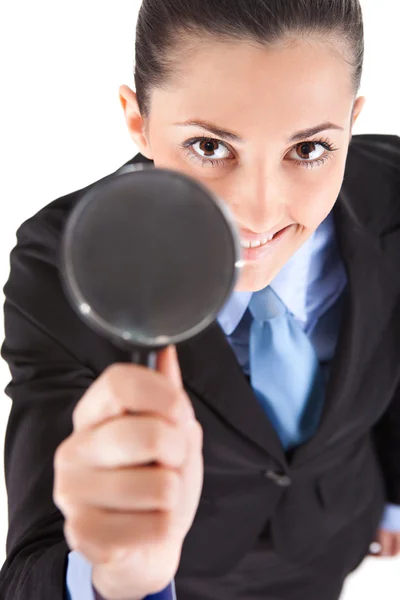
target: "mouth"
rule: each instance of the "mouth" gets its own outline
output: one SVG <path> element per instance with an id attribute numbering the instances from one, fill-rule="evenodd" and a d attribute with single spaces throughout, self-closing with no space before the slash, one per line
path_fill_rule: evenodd
<path id="1" fill-rule="evenodd" d="M 251 241 L 241 239 L 242 257 L 245 261 L 256 260 L 274 252 L 277 247 L 290 233 L 296 226 L 295 224 L 291 224 L 266 237 L 267 236 Z"/>
<path id="2" fill-rule="evenodd" d="M 248 241 L 241 239 L 240 243 L 242 248 L 255 248 L 261 246 L 263 246 L 271 241 L 278 232 L 276 233 L 271 235 L 267 237 L 263 237 L 259 239 L 257 239 L 253 241 Z"/>

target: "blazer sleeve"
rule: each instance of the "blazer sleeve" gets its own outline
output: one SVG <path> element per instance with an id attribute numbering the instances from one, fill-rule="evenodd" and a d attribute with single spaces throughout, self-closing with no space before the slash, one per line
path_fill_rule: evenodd
<path id="1" fill-rule="evenodd" d="M 6 546 L 6 558 L 0 573 L 1 600 L 62 600 L 66 598 L 66 573 L 69 550 L 63 532 L 64 518 L 53 502 L 53 461 L 56 448 L 72 431 L 72 413 L 76 404 L 104 367 L 115 359 L 115 355 L 100 355 L 102 340 L 88 330 L 70 307 L 64 294 L 59 274 L 58 261 L 62 219 L 58 209 L 37 215 L 22 225 L 17 233 L 17 244 L 10 255 L 11 269 L 4 291 L 5 340 L 2 347 L 2 356 L 9 365 L 12 379 L 5 391 L 13 401 L 6 430 L 4 453 L 5 477 L 8 500 L 8 532 Z"/>

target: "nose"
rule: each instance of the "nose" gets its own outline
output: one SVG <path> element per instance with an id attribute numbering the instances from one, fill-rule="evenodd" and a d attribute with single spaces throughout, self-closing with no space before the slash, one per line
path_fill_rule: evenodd
<path id="1" fill-rule="evenodd" d="M 241 193 L 241 197 L 237 203 L 238 219 L 244 229 L 247 229 L 257 233 L 263 233 L 274 229 L 285 220 L 286 212 L 286 205 L 283 186 L 277 175 L 271 173 L 267 174 L 265 168 L 260 168 L 244 175 L 243 183 L 240 185 Z"/>

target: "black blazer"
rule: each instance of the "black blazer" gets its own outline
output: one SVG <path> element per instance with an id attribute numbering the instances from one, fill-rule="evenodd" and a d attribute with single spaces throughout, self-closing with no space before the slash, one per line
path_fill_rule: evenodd
<path id="1" fill-rule="evenodd" d="M 330 537 L 342 530 L 359 515 L 368 515 L 358 538 L 367 550 L 380 520 L 385 501 L 400 504 L 400 137 L 387 135 L 357 135 L 350 144 L 342 190 L 333 210 L 339 245 L 349 277 L 342 324 L 321 423 L 313 439 L 286 454 L 275 431 L 258 402 L 217 320 L 196 338 L 177 346 L 184 383 L 204 432 L 205 484 L 195 521 L 184 542 L 177 580 L 180 576 L 217 575 L 233 568 L 260 536 L 268 534 L 275 549 L 288 558 L 315 556 Z M 72 431 L 71 411 L 88 387 L 110 363 L 129 360 L 129 356 L 86 327 L 68 304 L 59 279 L 59 252 L 61 235 L 69 213 L 88 187 L 56 200 L 22 225 L 18 232 L 18 243 L 11 255 L 11 273 L 5 288 L 5 341 L 1 353 L 11 368 L 12 380 L 5 390 L 13 401 L 5 439 L 5 466 L 9 508 L 7 557 L 0 574 L 0 598 L 10 600 L 63 600 L 65 592 L 65 569 L 69 550 L 63 535 L 63 517 L 52 501 L 54 451 Z M 139 154 L 128 163 L 148 161 Z"/>

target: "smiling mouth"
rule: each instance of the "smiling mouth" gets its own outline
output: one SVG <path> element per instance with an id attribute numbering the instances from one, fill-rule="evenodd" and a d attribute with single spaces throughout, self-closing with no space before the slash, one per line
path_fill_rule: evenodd
<path id="1" fill-rule="evenodd" d="M 244 239 L 245 234 L 242 230 L 241 233 L 244 236 L 240 240 L 240 244 L 242 248 L 247 249 L 256 248 L 267 245 L 270 242 L 279 234 L 285 230 L 289 227 L 295 223 L 292 223 L 288 225 L 267 236 L 262 236 L 258 238 L 255 237 L 256 234 L 253 234 L 253 238 L 251 241 Z"/>
<path id="2" fill-rule="evenodd" d="M 291 224 L 281 229 L 271 236 L 250 242 L 243 240 L 241 242 L 242 254 L 243 260 L 248 261 L 246 260 L 252 261 L 271 254 L 287 236 L 289 231 L 292 229 L 295 224 Z"/>
<path id="3" fill-rule="evenodd" d="M 253 241 L 254 242 L 248 242 L 243 240 L 242 239 L 240 243 L 242 248 L 246 248 L 246 249 L 259 247 L 265 245 L 273 239 L 275 234 L 273 234 L 268 237 Z"/>

